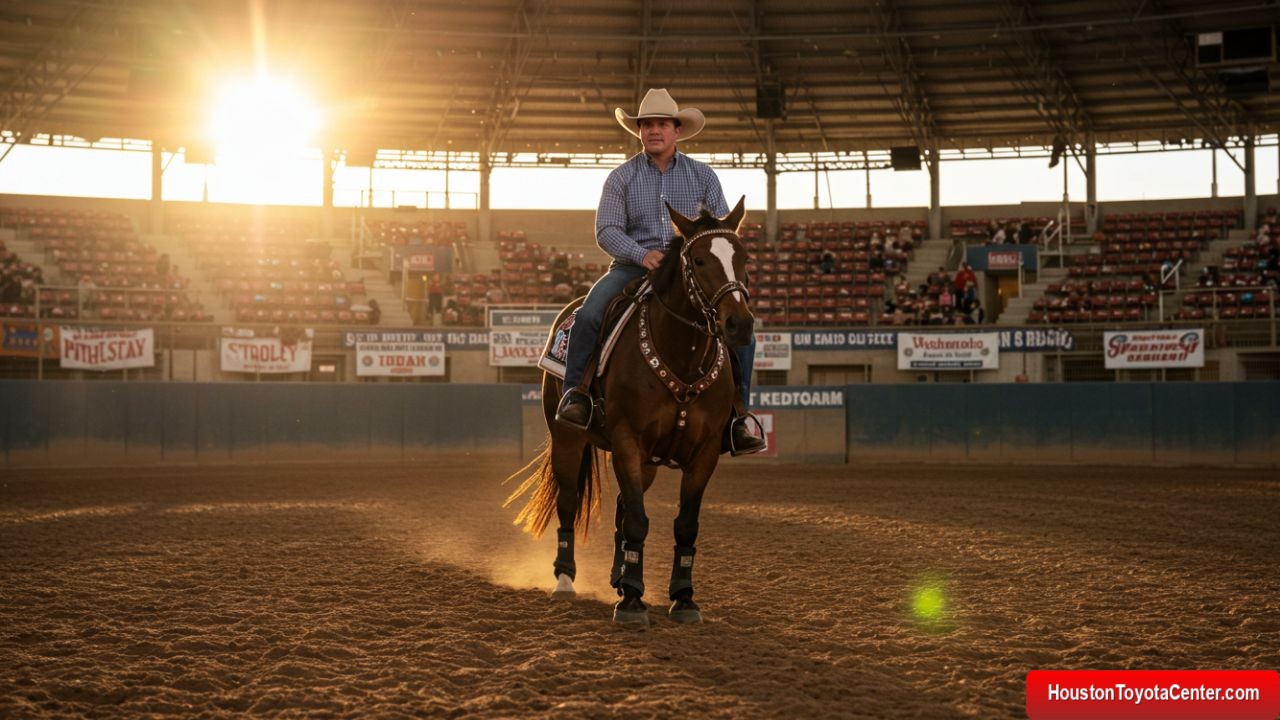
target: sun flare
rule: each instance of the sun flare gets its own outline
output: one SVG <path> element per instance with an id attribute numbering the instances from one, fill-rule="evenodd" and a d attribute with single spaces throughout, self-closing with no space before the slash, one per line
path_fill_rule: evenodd
<path id="1" fill-rule="evenodd" d="M 287 79 L 259 73 L 253 77 L 226 83 L 217 94 L 212 108 L 209 129 L 211 138 L 221 152 L 256 155 L 288 149 L 299 149 L 312 145 L 322 122 L 322 113 L 297 84 Z"/>

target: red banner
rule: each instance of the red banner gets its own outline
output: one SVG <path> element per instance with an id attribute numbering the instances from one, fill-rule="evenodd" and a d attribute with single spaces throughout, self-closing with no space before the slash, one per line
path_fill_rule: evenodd
<path id="1" fill-rule="evenodd" d="M 1026 684 L 1026 714 L 1030 720 L 1184 720 L 1274 720 L 1280 712 L 1280 672 L 1267 670 L 1038 670 L 1028 672 Z"/>

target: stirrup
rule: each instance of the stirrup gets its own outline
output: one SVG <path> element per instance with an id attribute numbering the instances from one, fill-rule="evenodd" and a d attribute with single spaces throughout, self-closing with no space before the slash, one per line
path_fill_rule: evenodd
<path id="1" fill-rule="evenodd" d="M 754 414 L 749 411 L 741 418 L 735 418 L 731 421 L 729 433 L 730 456 L 735 457 L 758 453 L 768 449 L 768 439 L 762 424 Z M 759 447 L 747 449 L 740 449 L 735 446 L 734 439 L 733 427 L 740 419 L 744 424 L 748 422 L 754 423 L 756 432 L 755 435 L 760 443 Z"/>
<path id="2" fill-rule="evenodd" d="M 570 427 L 585 431 L 589 429 L 594 415 L 595 408 L 593 399 L 579 388 L 575 387 L 567 391 L 563 396 L 557 407 L 555 416 L 555 420 L 560 423 Z M 585 422 L 581 424 L 570 420 L 566 418 L 562 415 L 562 411 L 568 403 L 571 397 L 575 393 L 583 398 L 587 407 L 587 417 Z"/>

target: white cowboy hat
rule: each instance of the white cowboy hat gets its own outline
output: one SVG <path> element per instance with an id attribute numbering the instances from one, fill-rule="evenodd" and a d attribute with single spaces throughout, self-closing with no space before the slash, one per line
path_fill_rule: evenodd
<path id="1" fill-rule="evenodd" d="M 615 117 L 621 126 L 634 136 L 639 137 L 637 121 L 646 118 L 669 118 L 679 122 L 681 129 L 680 140 L 687 140 L 700 132 L 705 124 L 705 117 L 701 111 L 695 108 L 679 109 L 676 103 L 667 90 L 654 88 L 649 90 L 640 104 L 637 115 L 630 115 L 624 112 L 622 108 L 615 108 Z"/>

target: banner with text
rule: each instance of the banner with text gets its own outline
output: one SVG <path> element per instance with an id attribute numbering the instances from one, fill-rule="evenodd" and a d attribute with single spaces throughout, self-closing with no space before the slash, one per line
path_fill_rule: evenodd
<path id="1" fill-rule="evenodd" d="M 75 327 L 60 327 L 60 366 L 67 369 L 108 370 L 155 367 L 154 329 L 100 330 Z"/>
<path id="2" fill-rule="evenodd" d="M 311 366 L 312 341 L 308 339 L 301 339 L 289 344 L 276 337 L 261 338 L 222 337 L 221 342 L 221 371 L 226 372 L 259 373 L 273 374 L 282 373 L 307 372 Z"/>
<path id="3" fill-rule="evenodd" d="M 756 334 L 756 344 L 754 370 L 790 370 L 792 366 L 792 334 L 787 332 L 779 333 L 760 332 Z"/>
<path id="4" fill-rule="evenodd" d="M 547 334 L 544 330 L 492 330 L 489 335 L 490 365 L 508 367 L 536 367 L 545 345 Z"/>
<path id="5" fill-rule="evenodd" d="M 60 350 L 58 327 L 50 325 L 39 326 L 35 324 L 5 322 L 0 324 L 2 335 L 0 342 L 0 356 L 11 356 L 36 358 L 40 356 L 41 338 L 43 332 L 45 358 L 58 358 Z"/>
<path id="6" fill-rule="evenodd" d="M 1204 329 L 1181 329 L 1121 332 L 1104 332 L 1105 367 L 1109 369 L 1132 368 L 1199 368 L 1204 366 Z"/>
<path id="7" fill-rule="evenodd" d="M 898 337 L 898 370 L 974 370 L 998 368 L 999 345 L 999 333 L 927 333 L 899 332 Z"/>
<path id="8" fill-rule="evenodd" d="M 356 331 L 343 331 L 342 336 L 343 347 L 353 349 L 360 343 L 444 343 L 449 350 L 487 350 L 489 346 L 489 331 L 380 331 L 358 330 Z"/>
<path id="9" fill-rule="evenodd" d="M 445 372 L 445 346 L 441 343 L 360 343 L 356 345 L 357 376 L 443 376 Z"/>

